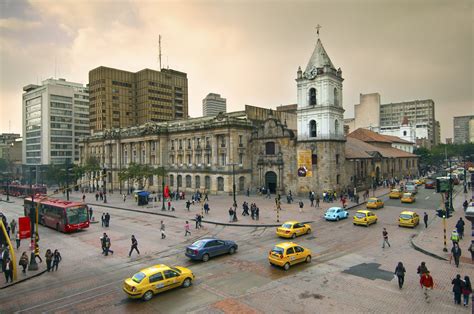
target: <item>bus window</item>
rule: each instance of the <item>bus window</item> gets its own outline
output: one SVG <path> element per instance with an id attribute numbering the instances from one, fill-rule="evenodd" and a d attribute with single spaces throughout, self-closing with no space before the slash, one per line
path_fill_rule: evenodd
<path id="1" fill-rule="evenodd" d="M 69 224 L 76 224 L 88 221 L 88 214 L 87 207 L 83 206 L 79 206 L 77 207 L 70 207 L 66 209 L 67 216 L 67 220 Z"/>

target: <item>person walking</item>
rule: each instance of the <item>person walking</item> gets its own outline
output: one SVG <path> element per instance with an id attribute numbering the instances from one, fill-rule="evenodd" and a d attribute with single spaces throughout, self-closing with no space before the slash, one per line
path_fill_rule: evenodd
<path id="1" fill-rule="evenodd" d="M 456 229 L 459 235 L 459 239 L 463 239 L 464 231 L 465 222 L 463 221 L 462 217 L 460 217 L 456 225 Z"/>
<path id="2" fill-rule="evenodd" d="M 161 221 L 160 225 L 161 239 L 165 239 L 166 238 L 165 229 L 165 225 L 163 221 Z"/>
<path id="3" fill-rule="evenodd" d="M 50 272 L 51 268 L 52 260 L 53 255 L 50 249 L 47 249 L 47 250 L 45 254 L 45 258 L 47 267 L 47 271 Z"/>
<path id="4" fill-rule="evenodd" d="M 451 234 L 451 240 L 454 246 L 455 243 L 459 243 L 459 235 L 457 231 L 457 229 L 454 229 Z"/>
<path id="5" fill-rule="evenodd" d="M 101 217 L 101 226 L 104 227 L 105 227 L 105 213 L 103 213 Z"/>
<path id="6" fill-rule="evenodd" d="M 21 242 L 20 232 L 18 231 L 16 234 L 16 249 L 18 250 L 20 246 Z"/>
<path id="7" fill-rule="evenodd" d="M 60 252 L 56 249 L 55 250 L 53 254 L 53 264 L 51 269 L 52 271 L 56 271 L 58 270 L 58 266 L 62 259 Z"/>
<path id="8" fill-rule="evenodd" d="M 451 250 L 451 255 L 452 253 L 450 260 L 451 262 L 451 259 L 454 259 L 456 267 L 459 267 L 459 263 L 462 252 L 462 251 L 459 246 L 458 243 L 454 243 L 454 244 Z"/>
<path id="9" fill-rule="evenodd" d="M 319 208 L 320 206 L 320 198 L 318 193 L 316 196 L 316 207 Z"/>
<path id="10" fill-rule="evenodd" d="M 36 241 L 35 245 L 34 254 L 35 261 L 37 258 L 41 261 L 39 262 L 42 263 L 42 259 L 40 255 L 40 252 L 38 243 Z"/>
<path id="11" fill-rule="evenodd" d="M 394 272 L 398 279 L 399 289 L 402 289 L 404 282 L 404 278 L 406 271 L 402 262 L 399 262 Z"/>
<path id="12" fill-rule="evenodd" d="M 111 241 L 109 237 L 107 236 L 109 235 L 105 235 L 106 239 L 105 237 L 105 256 L 108 256 L 109 251 L 112 255 L 114 252 L 114 251 L 110 249 L 111 245 Z"/>
<path id="13" fill-rule="evenodd" d="M 25 252 L 23 252 L 19 262 L 19 265 L 22 266 L 23 269 L 22 270 L 23 273 L 26 273 L 26 269 L 29 263 L 29 259 L 27 253 Z"/>
<path id="14" fill-rule="evenodd" d="M 108 228 L 110 224 L 110 214 L 107 212 L 105 215 L 105 226 Z"/>
<path id="15" fill-rule="evenodd" d="M 255 210 L 255 219 L 258 220 L 259 220 L 259 207 L 256 207 Z"/>
<path id="16" fill-rule="evenodd" d="M 471 260 L 474 261 L 474 248 L 471 240 L 471 243 L 468 249 L 468 250 L 471 254 Z"/>
<path id="17" fill-rule="evenodd" d="M 232 222 L 233 221 L 234 211 L 233 213 L 233 209 L 231 206 L 228 211 L 229 215 L 229 222 Z"/>
<path id="18" fill-rule="evenodd" d="M 304 204 L 301 199 L 299 202 L 299 212 L 302 213 L 303 211 Z"/>
<path id="19" fill-rule="evenodd" d="M 105 255 L 106 249 L 106 233 L 103 233 L 103 235 L 100 239 L 101 242 L 102 254 Z"/>
<path id="20" fill-rule="evenodd" d="M 418 273 L 420 277 L 424 274 L 429 272 L 426 266 L 425 262 L 420 262 L 422 263 L 418 266 L 417 273 Z"/>
<path id="21" fill-rule="evenodd" d="M 13 263 L 10 258 L 11 257 L 6 257 L 5 261 L 4 262 L 4 272 L 6 280 L 6 283 L 11 282 L 13 282 Z"/>
<path id="22" fill-rule="evenodd" d="M 16 221 L 17 220 L 13 219 L 12 220 L 10 223 L 10 227 L 12 236 L 16 234 L 15 232 L 16 230 Z"/>
<path id="23" fill-rule="evenodd" d="M 464 283 L 462 289 L 463 300 L 463 304 L 465 307 L 468 306 L 469 300 L 469 298 L 472 293 L 472 287 L 469 276 L 465 276 L 464 279 Z"/>
<path id="24" fill-rule="evenodd" d="M 185 230 L 185 238 L 188 234 L 191 235 L 189 222 L 187 221 L 186 220 L 184 228 Z"/>
<path id="25" fill-rule="evenodd" d="M 131 237 L 131 248 L 128 256 L 131 257 L 131 254 L 133 250 L 136 250 L 139 256 L 140 254 L 138 247 L 138 242 L 133 234 Z"/>
<path id="26" fill-rule="evenodd" d="M 454 300 L 455 304 L 461 304 L 461 298 L 462 292 L 463 282 L 461 279 L 461 277 L 459 273 L 458 275 L 457 273 L 456 278 L 455 277 L 452 281 L 453 288 L 452 289 L 454 296 Z"/>
<path id="27" fill-rule="evenodd" d="M 428 292 L 428 291 L 433 289 L 434 285 L 433 279 L 428 270 L 427 272 L 422 274 L 420 278 L 420 285 L 424 292 L 426 302 L 430 303 L 430 298 Z"/>
<path id="28" fill-rule="evenodd" d="M 122 196 L 123 200 L 124 204 L 126 200 L 126 194 L 123 194 Z"/>
<path id="29" fill-rule="evenodd" d="M 425 211 L 424 214 L 423 220 L 425 225 L 425 228 L 429 227 L 428 226 L 428 215 Z"/>
<path id="30" fill-rule="evenodd" d="M 390 248 L 390 243 L 388 241 L 388 231 L 387 233 L 386 228 L 383 228 L 383 233 L 382 231 L 383 239 L 383 243 L 382 248 L 385 248 L 385 242 Z"/>
<path id="31" fill-rule="evenodd" d="M 93 212 L 93 211 L 92 207 L 89 207 L 89 220 L 92 220 Z"/>

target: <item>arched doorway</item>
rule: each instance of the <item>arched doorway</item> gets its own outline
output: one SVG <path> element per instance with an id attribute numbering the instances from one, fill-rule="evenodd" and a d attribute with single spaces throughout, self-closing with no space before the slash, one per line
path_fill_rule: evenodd
<path id="1" fill-rule="evenodd" d="M 275 193 L 276 192 L 277 184 L 277 177 L 276 173 L 272 171 L 268 171 L 265 175 L 265 187 L 269 189 L 271 193 Z"/>

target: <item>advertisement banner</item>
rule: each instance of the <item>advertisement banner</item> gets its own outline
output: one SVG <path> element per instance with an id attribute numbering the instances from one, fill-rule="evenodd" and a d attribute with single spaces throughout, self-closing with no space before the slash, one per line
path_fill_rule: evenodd
<path id="1" fill-rule="evenodd" d="M 312 177 L 312 154 L 311 150 L 298 150 L 297 152 L 297 156 L 298 176 L 301 177 Z"/>
<path id="2" fill-rule="evenodd" d="M 20 217 L 18 220 L 18 224 L 20 236 L 20 239 L 24 239 L 32 237 L 31 236 L 31 231 L 30 218 L 28 217 Z"/>

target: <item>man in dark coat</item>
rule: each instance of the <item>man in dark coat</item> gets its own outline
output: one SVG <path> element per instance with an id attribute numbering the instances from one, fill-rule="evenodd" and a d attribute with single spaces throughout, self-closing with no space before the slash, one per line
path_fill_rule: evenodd
<path id="1" fill-rule="evenodd" d="M 459 267 L 459 261 L 462 253 L 461 249 L 457 243 L 455 243 L 451 250 L 453 260 L 454 259 L 456 267 Z"/>

